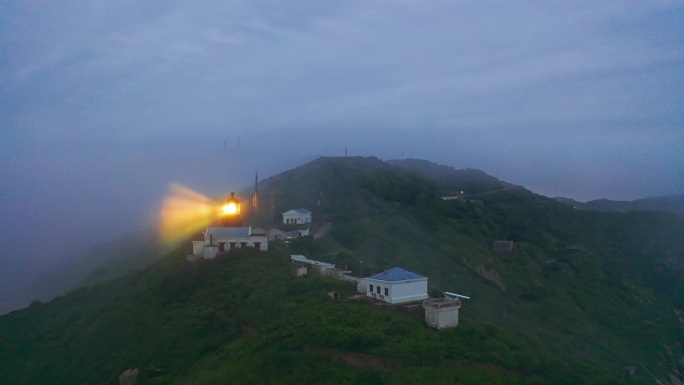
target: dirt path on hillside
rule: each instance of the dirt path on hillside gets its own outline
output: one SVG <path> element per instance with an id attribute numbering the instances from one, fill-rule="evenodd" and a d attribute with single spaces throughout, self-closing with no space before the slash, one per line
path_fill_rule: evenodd
<path id="1" fill-rule="evenodd" d="M 325 223 L 313 236 L 314 239 L 318 239 L 321 238 L 327 234 L 331 229 L 333 225 L 333 223 Z"/>

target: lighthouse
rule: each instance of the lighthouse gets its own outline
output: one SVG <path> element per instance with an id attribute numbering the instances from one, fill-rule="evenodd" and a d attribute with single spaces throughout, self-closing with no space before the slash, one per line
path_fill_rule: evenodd
<path id="1" fill-rule="evenodd" d="M 213 259 L 220 253 L 227 252 L 234 249 L 250 247 L 259 250 L 264 251 L 268 250 L 268 239 L 265 231 L 261 229 L 248 226 L 243 226 L 240 201 L 236 198 L 235 193 L 231 193 L 230 197 L 221 204 L 217 205 L 219 222 L 205 229 L 204 234 L 204 239 L 193 241 L 193 253 L 191 257 L 194 260 L 202 258 L 209 259 Z"/>
<path id="2" fill-rule="evenodd" d="M 242 227 L 241 206 L 239 200 L 235 197 L 235 193 L 231 191 L 231 196 L 225 202 L 221 208 L 220 213 L 220 220 L 223 227 Z"/>

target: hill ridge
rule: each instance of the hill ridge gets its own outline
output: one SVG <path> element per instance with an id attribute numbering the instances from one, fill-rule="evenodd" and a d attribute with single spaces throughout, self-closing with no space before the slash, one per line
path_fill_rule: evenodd
<path id="1" fill-rule="evenodd" d="M 678 369 L 684 335 L 676 311 L 684 306 L 684 250 L 681 240 L 684 233 L 684 217 L 660 212 L 605 213 L 574 210 L 568 205 L 518 187 L 480 196 L 481 206 L 462 200 L 443 201 L 442 192 L 449 186 L 509 186 L 498 179 L 477 173 L 475 179 L 462 179 L 447 168 L 424 174 L 419 167 L 434 167 L 428 164 L 394 164 L 374 158 L 321 158 L 265 180 L 260 188 L 262 209 L 246 218 L 247 224 L 265 226 L 278 222 L 279 214 L 295 206 L 312 210 L 315 226 L 333 221 L 332 231 L 318 240 L 303 236 L 287 245 L 276 241 L 267 253 L 236 252 L 194 265 L 186 264 L 184 247 L 158 260 L 149 269 L 1 317 L 0 349 L 20 349 L 0 369 L 22 384 L 13 368 L 22 367 L 56 349 L 73 358 L 66 335 L 76 339 L 75 348 L 96 349 L 90 344 L 117 344 L 107 332 L 124 341 L 112 356 L 104 348 L 96 361 L 126 362 L 126 349 L 143 360 L 134 338 L 143 332 L 150 333 L 149 353 L 166 368 L 177 359 L 173 349 L 163 354 L 156 350 L 183 333 L 198 334 L 195 342 L 179 338 L 190 353 L 174 375 L 191 383 L 190 378 L 217 379 L 212 373 L 236 374 L 221 363 L 239 356 L 240 375 L 256 384 L 275 379 L 288 384 L 285 373 L 298 372 L 309 383 L 326 382 L 304 373 L 308 365 L 340 381 L 378 382 L 396 375 L 382 368 L 364 369 L 346 367 L 331 373 L 329 357 L 317 362 L 310 353 L 297 351 L 305 345 L 390 357 L 451 359 L 475 354 L 479 360 L 524 373 L 518 381 L 492 373 L 444 372 L 469 378 L 465 383 L 507 383 L 619 383 L 623 366 L 638 366 L 641 373 L 653 372 L 662 382 Z M 287 264 L 289 253 L 345 266 L 365 277 L 394 265 L 428 275 L 432 294 L 452 290 L 473 297 L 461 310 L 464 324 L 447 334 L 425 334 L 423 320 L 399 319 L 352 301 L 342 309 L 326 300 L 330 288 L 349 293 L 353 288 L 321 277 L 290 281 Z M 515 242 L 513 253 L 495 253 L 491 241 L 504 238 Z M 151 319 L 141 328 L 125 318 L 139 314 Z M 496 272 L 506 291 L 477 271 Z M 428 377 L 408 377 L 417 384 L 431 376 L 418 365 L 409 369 Z M 168 374 L 155 379 L 146 363 L 149 383 L 170 382 Z M 401 345 L 394 345 L 394 336 L 412 335 L 426 344 L 401 337 Z M 37 370 L 66 378 L 59 368 Z M 281 378 L 255 372 L 259 364 Z M 645 373 L 635 380 L 651 383 Z M 354 318 L 369 311 L 369 320 Z M 45 316 L 59 315 L 52 325 Z M 177 321 L 166 328 L 161 320 Z M 396 372 L 406 374 L 409 368 L 403 367 Z"/>

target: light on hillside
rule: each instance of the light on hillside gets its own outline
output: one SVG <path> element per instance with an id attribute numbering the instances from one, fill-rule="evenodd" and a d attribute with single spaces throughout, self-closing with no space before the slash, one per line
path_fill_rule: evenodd
<path id="1" fill-rule="evenodd" d="M 240 214 L 241 208 L 240 202 L 235 198 L 235 194 L 231 192 L 231 196 L 223 204 L 220 209 L 220 215 L 225 217 L 226 216 L 235 216 Z"/>
<path id="2" fill-rule="evenodd" d="M 224 204 L 222 210 L 223 208 L 223 214 L 228 215 L 233 215 L 237 213 L 238 212 L 238 208 L 236 204 L 234 202 L 231 202 Z"/>

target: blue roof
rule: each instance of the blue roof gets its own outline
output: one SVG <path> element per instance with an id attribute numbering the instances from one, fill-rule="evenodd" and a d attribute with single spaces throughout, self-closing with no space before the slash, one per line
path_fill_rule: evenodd
<path id="1" fill-rule="evenodd" d="M 426 277 L 420 275 L 403 269 L 398 267 L 393 268 L 388 270 L 368 277 L 368 278 L 386 281 L 397 281 L 413 279 L 417 279 L 426 278 Z"/>

